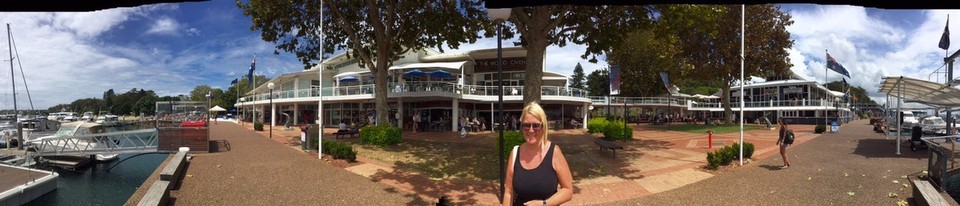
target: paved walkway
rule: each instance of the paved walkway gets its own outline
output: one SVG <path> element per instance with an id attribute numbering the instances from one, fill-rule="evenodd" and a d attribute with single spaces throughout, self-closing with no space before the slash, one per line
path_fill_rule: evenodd
<path id="1" fill-rule="evenodd" d="M 319 204 L 340 205 L 423 205 L 434 204 L 436 200 L 427 200 L 416 194 L 396 189 L 387 185 L 375 183 L 371 180 L 318 160 L 316 154 L 311 155 L 275 142 L 266 137 L 266 132 L 253 132 L 234 123 L 222 122 L 212 125 L 212 139 L 218 142 L 218 152 L 206 154 L 198 154 L 191 160 L 179 189 L 171 192 L 172 204 L 181 205 L 315 205 Z"/>
<path id="2" fill-rule="evenodd" d="M 583 129 L 552 131 L 550 138 L 561 146 L 568 158 L 577 154 L 590 161 L 580 162 L 575 166 L 573 162 L 570 167 L 602 167 L 605 173 L 610 175 L 597 178 L 579 179 L 574 175 L 574 197 L 569 205 L 589 205 L 630 199 L 668 191 L 711 178 L 719 173 L 702 169 L 706 162 L 705 158 L 707 153 L 739 141 L 739 133 L 714 134 L 714 148 L 708 148 L 707 135 L 649 129 L 646 125 L 630 125 L 635 128 L 633 136 L 639 140 L 622 143 L 626 150 L 618 152 L 615 159 L 609 150 L 600 151 L 593 142 L 599 135 L 587 135 Z M 358 163 L 348 166 L 346 170 L 386 185 L 433 199 L 443 196 L 451 197 L 453 201 L 463 204 L 493 205 L 498 204 L 497 194 L 499 185 L 498 181 L 482 182 L 451 182 L 435 181 L 411 171 L 405 171 L 395 165 L 364 157 L 358 153 Z M 457 132 L 429 132 L 421 133 L 403 132 L 404 138 L 428 141 L 456 142 L 470 144 L 494 144 L 496 134 L 492 132 L 471 133 L 467 138 L 460 138 Z M 756 151 L 753 158 L 758 159 L 779 153 L 776 146 L 777 130 L 752 130 L 745 132 L 745 141 L 756 144 Z M 276 127 L 273 140 L 299 149 L 299 129 L 285 131 Z M 797 125 L 791 128 L 799 135 L 796 145 L 800 145 L 820 135 L 813 133 L 813 125 Z M 330 138 L 335 129 L 326 129 L 324 137 Z M 251 128 L 248 122 L 244 127 Z M 266 131 L 259 134 L 266 135 Z"/>
<path id="3" fill-rule="evenodd" d="M 928 151 L 911 152 L 905 143 L 902 147 L 902 155 L 895 155 L 895 137 L 889 137 L 873 132 L 867 120 L 859 120 L 843 126 L 839 134 L 827 134 L 794 146 L 788 150 L 792 167 L 781 170 L 782 161 L 779 155 L 772 155 L 742 167 L 734 168 L 718 174 L 714 178 L 710 178 L 660 193 L 610 203 L 606 205 L 893 205 L 912 196 L 907 177 L 911 177 L 926 170 Z M 897 197 L 889 197 L 892 192 Z"/>

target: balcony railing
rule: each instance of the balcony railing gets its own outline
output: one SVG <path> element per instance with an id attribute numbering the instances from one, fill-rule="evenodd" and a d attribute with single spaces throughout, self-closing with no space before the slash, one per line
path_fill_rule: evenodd
<path id="1" fill-rule="evenodd" d="M 836 102 L 823 100 L 781 100 L 779 101 L 769 100 L 767 101 L 748 101 L 744 103 L 744 107 L 748 108 L 771 107 L 796 107 L 819 106 L 824 106 L 845 108 L 845 107 L 849 106 L 849 103 Z M 718 102 L 697 102 L 692 105 L 692 108 L 722 108 L 722 104 Z M 739 107 L 740 101 L 731 102 L 731 107 Z"/>
<path id="2" fill-rule="evenodd" d="M 454 83 L 433 81 L 420 81 L 416 82 L 408 82 L 404 84 L 392 83 L 388 84 L 388 93 L 421 93 L 425 92 L 434 93 L 444 93 L 456 95 L 470 95 L 495 96 L 500 94 L 500 90 L 498 86 L 465 85 L 460 86 Z M 315 87 L 307 89 L 276 91 L 273 92 L 275 99 L 303 98 L 318 97 L 318 91 L 322 92 L 323 96 L 371 95 L 375 93 L 375 89 L 373 84 L 361 85 L 319 88 Z M 541 95 L 548 96 L 587 97 L 589 93 L 585 90 L 572 88 L 553 86 L 543 86 L 541 89 Z M 522 96 L 524 91 L 523 86 L 503 86 L 503 95 L 508 96 Z M 241 102 L 248 102 L 268 100 L 269 94 L 265 93 L 245 96 Z"/>
<path id="3" fill-rule="evenodd" d="M 608 104 L 615 105 L 621 105 L 625 103 L 629 105 L 674 105 L 679 106 L 686 105 L 686 101 L 680 98 L 656 97 L 617 97 L 595 96 L 591 96 L 590 98 L 593 104 L 604 105 Z"/>

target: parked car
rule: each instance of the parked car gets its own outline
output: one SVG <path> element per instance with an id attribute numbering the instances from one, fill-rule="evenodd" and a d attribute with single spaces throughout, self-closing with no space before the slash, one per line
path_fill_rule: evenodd
<path id="1" fill-rule="evenodd" d="M 941 134 L 945 135 L 946 133 L 946 122 L 940 117 L 935 116 L 931 116 L 923 119 L 920 125 L 922 126 L 922 130 L 924 133 L 931 134 Z"/>

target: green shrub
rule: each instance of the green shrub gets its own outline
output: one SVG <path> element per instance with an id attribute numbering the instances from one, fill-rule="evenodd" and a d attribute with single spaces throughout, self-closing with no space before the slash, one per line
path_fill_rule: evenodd
<path id="1" fill-rule="evenodd" d="M 627 140 L 632 139 L 632 127 L 625 125 L 623 121 L 609 121 L 603 131 L 605 141 L 606 140 L 614 141 L 619 140 Z"/>
<path id="2" fill-rule="evenodd" d="M 511 151 L 514 146 L 522 144 L 526 141 L 521 132 L 515 131 L 504 131 L 504 157 L 509 159 L 510 155 L 509 157 Z M 498 143 L 496 140 L 494 143 L 495 145 L 495 149 Z"/>
<path id="3" fill-rule="evenodd" d="M 387 125 L 377 126 L 369 125 L 362 128 L 360 132 L 360 138 L 362 142 L 375 145 L 382 146 L 386 146 L 395 145 L 402 142 L 401 133 L 400 128 L 391 125 Z"/>
<path id="4" fill-rule="evenodd" d="M 587 125 L 588 133 L 603 133 L 604 130 L 609 121 L 602 117 L 598 117 L 600 118 L 591 118 L 588 123 Z"/>
<path id="5" fill-rule="evenodd" d="M 323 153 L 333 156 L 334 159 L 343 159 L 352 162 L 356 160 L 356 152 L 351 145 L 334 141 L 329 141 L 325 140 L 321 142 Z"/>
<path id="6" fill-rule="evenodd" d="M 708 152 L 707 155 L 708 169 L 716 169 L 722 165 L 728 165 L 739 157 L 739 149 L 740 145 L 738 143 L 734 143 L 734 144 L 730 146 L 726 146 L 713 152 Z M 751 158 L 754 152 L 754 144 L 748 142 L 744 144 L 743 151 L 743 157 L 746 159 Z"/>
<path id="7" fill-rule="evenodd" d="M 814 132 L 820 134 L 820 133 L 824 133 L 826 130 L 826 126 L 824 125 L 817 125 Z"/>
<path id="8" fill-rule="evenodd" d="M 258 123 L 254 123 L 254 130 L 257 131 L 264 131 L 264 130 L 263 126 L 264 127 L 263 123 L 257 122 Z"/>

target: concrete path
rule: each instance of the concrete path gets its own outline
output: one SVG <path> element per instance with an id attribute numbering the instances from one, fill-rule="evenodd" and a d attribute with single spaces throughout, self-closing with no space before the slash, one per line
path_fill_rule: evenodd
<path id="1" fill-rule="evenodd" d="M 779 155 L 770 155 L 742 167 L 731 168 L 712 177 L 668 191 L 610 203 L 605 205 L 893 205 L 912 196 L 908 180 L 904 176 L 912 176 L 926 170 L 927 151 L 912 152 L 906 144 L 901 147 L 902 155 L 895 155 L 895 138 L 873 132 L 867 120 L 859 120 L 843 126 L 839 134 L 827 134 L 793 146 L 788 151 L 792 167 L 785 169 L 778 169 L 783 164 Z"/>
<path id="2" fill-rule="evenodd" d="M 171 192 L 172 204 L 177 205 L 406 205 L 426 205 L 435 204 L 435 200 L 425 200 L 421 196 L 384 185 L 321 161 L 315 154 L 309 154 L 268 139 L 264 132 L 254 132 L 234 123 L 221 122 L 212 126 L 212 139 L 218 142 L 218 152 L 207 154 L 198 154 L 191 160 L 179 189 Z"/>

